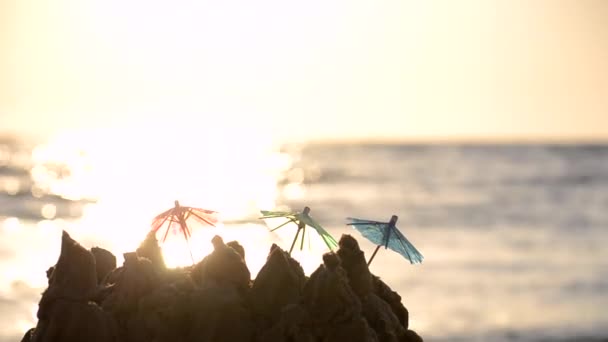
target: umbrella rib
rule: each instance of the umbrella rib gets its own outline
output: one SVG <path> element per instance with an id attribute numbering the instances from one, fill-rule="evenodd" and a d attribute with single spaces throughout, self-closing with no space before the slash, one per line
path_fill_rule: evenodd
<path id="1" fill-rule="evenodd" d="M 406 253 L 407 254 L 411 264 L 415 264 L 418 260 L 419 258 L 413 253 L 416 249 L 417 252 L 417 249 L 410 243 L 400 237 L 398 233 L 396 235 L 401 245 L 404 249 Z M 408 247 L 408 243 L 414 249 L 414 250 L 412 250 Z M 409 252 L 411 251 L 412 253 Z"/>
<path id="2" fill-rule="evenodd" d="M 159 214 L 155 217 L 154 216 L 154 220 L 164 217 L 166 217 L 170 216 L 171 212 L 173 209 L 174 208 L 170 209 L 169 209 Z"/>
<path id="3" fill-rule="evenodd" d="M 166 216 L 162 222 L 163 223 L 160 223 L 157 227 L 156 226 L 154 230 L 155 232 L 159 230 L 162 225 L 166 222 L 169 217 L 170 216 Z"/>
<path id="4" fill-rule="evenodd" d="M 348 220 L 354 221 L 346 224 L 349 225 L 368 224 L 374 225 L 383 224 L 385 223 L 383 222 L 376 221 L 372 220 L 366 220 L 358 219 L 350 217 L 345 218 Z"/>
<path id="5" fill-rule="evenodd" d="M 289 251 L 289 255 L 291 255 L 291 251 L 292 252 L 297 240 L 299 234 L 302 229 L 299 226 L 298 229 L 296 233 L 296 236 L 295 236 Z"/>
<path id="6" fill-rule="evenodd" d="M 306 225 L 304 225 L 302 229 L 302 233 L 301 242 L 300 250 L 303 250 L 304 243 L 305 237 L 305 229 Z"/>
<path id="7" fill-rule="evenodd" d="M 388 248 L 389 241 L 390 243 L 392 229 L 396 229 L 388 224 L 386 226 L 386 236 L 384 246 L 385 244 L 385 249 Z"/>
<path id="8" fill-rule="evenodd" d="M 407 255 L 407 257 L 412 265 L 413 263 L 414 265 L 414 261 L 411 254 L 410 253 L 409 249 L 403 240 L 398 236 L 397 237 L 399 242 Z"/>
<path id="9" fill-rule="evenodd" d="M 190 211 L 190 214 L 202 220 L 206 223 L 210 225 L 215 227 L 215 224 L 207 219 L 201 216 L 200 216 L 196 213 L 192 211 Z"/>
<path id="10" fill-rule="evenodd" d="M 322 226 L 309 216 L 306 217 L 307 222 L 310 226 L 316 230 L 316 231 L 321 237 L 327 246 L 330 251 L 334 249 L 333 248 L 338 246 L 338 244 L 330 233 L 325 230 Z"/>
<path id="11" fill-rule="evenodd" d="M 169 231 L 171 228 L 173 222 L 174 222 L 172 218 L 169 220 L 169 224 L 167 228 L 162 241 L 165 242 L 168 235 Z"/>
<path id="12" fill-rule="evenodd" d="M 383 224 L 383 222 L 369 221 L 363 221 L 359 222 L 354 222 L 348 223 L 345 225 L 374 225 Z"/>
<path id="13" fill-rule="evenodd" d="M 262 216 L 260 219 L 270 218 L 283 217 L 293 216 L 293 213 L 287 212 L 283 212 L 263 211 L 263 210 L 259 212 L 261 212 Z"/>
<path id="14" fill-rule="evenodd" d="M 185 223 L 184 221 L 183 224 L 180 224 L 181 228 L 186 240 L 188 240 L 189 239 L 191 235 L 189 229 Z"/>
<path id="15" fill-rule="evenodd" d="M 270 232 L 273 232 L 282 227 L 292 222 L 297 223 L 296 221 L 291 218 L 290 217 L 287 221 L 280 225 L 270 230 Z"/>

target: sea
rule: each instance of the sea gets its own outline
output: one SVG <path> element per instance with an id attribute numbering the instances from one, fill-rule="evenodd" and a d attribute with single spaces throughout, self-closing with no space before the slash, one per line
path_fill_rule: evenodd
<path id="1" fill-rule="evenodd" d="M 46 285 L 45 270 L 57 261 L 61 231 L 66 230 L 85 247 L 106 246 L 119 257 L 142 240 L 154 215 L 174 204 L 170 185 L 174 184 L 194 206 L 199 203 L 191 193 L 212 193 L 199 201 L 214 204 L 209 198 L 220 198 L 215 206 L 228 213 L 222 228 L 244 244 L 253 275 L 261 268 L 271 240 L 288 247 L 292 240 L 275 236 L 268 230 L 276 223 L 259 220 L 258 209 L 302 210 L 306 206 L 311 207 L 311 216 L 337 239 L 343 234 L 354 235 L 368 258 L 376 247 L 346 224 L 346 216 L 387 222 L 393 214 L 398 216 L 397 226 L 425 257 L 423 263 L 414 265 L 393 251 L 381 248 L 369 268 L 399 293 L 410 314 L 410 327 L 428 341 L 608 341 L 608 144 L 527 143 L 509 144 L 443 143 L 312 143 L 265 147 L 263 151 L 251 151 L 242 146 L 229 147 L 214 167 L 218 170 L 201 174 L 210 164 L 196 168 L 199 162 L 183 165 L 173 163 L 178 158 L 190 158 L 187 152 L 173 158 L 129 150 L 102 150 L 70 143 L 32 143 L 13 138 L 0 139 L 0 332 L 0 341 L 19 341 L 25 331 L 36 324 L 37 303 Z M 312 261 L 305 267 L 309 272 L 320 263 L 322 251 L 312 256 L 307 246 L 297 257 Z M 183 177 L 172 177 L 171 169 L 190 168 Z M 154 171 L 162 163 L 172 163 L 172 167 Z M 143 168 L 136 165 L 143 160 L 148 162 Z"/>

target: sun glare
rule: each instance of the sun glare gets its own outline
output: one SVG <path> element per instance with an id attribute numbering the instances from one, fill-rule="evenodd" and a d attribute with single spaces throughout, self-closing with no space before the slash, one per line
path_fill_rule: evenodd
<path id="1" fill-rule="evenodd" d="M 159 241 L 168 267 L 186 266 L 201 260 L 213 250 L 211 240 L 217 233 L 227 242 L 237 240 L 245 249 L 247 262 L 253 276 L 263 267 L 272 242 L 288 251 L 297 230 L 295 226 L 288 225 L 272 233 L 268 231 L 278 220 L 259 220 L 260 209 L 274 209 L 279 195 L 278 179 L 285 176 L 294 184 L 289 197 L 302 197 L 301 175 L 287 172 L 291 167 L 292 160 L 286 154 L 278 152 L 270 134 L 263 129 L 227 124 L 222 125 L 215 122 L 212 129 L 203 130 L 199 127 L 178 127 L 174 124 L 149 124 L 143 131 L 137 123 L 129 126 L 65 132 L 34 149 L 30 172 L 34 181 L 31 186 L 31 192 L 42 200 L 46 193 L 74 201 L 68 207 L 72 216 L 79 220 L 62 219 L 66 207 L 52 202 L 42 204 L 40 216 L 53 223 L 52 235 L 59 236 L 61 229 L 65 229 L 76 239 L 88 247 L 101 246 L 113 252 L 121 264 L 123 253 L 135 250 L 150 230 L 153 217 L 173 207 L 175 199 L 182 205 L 218 211 L 220 220 L 217 227 L 190 226 L 192 234 L 188 242 L 181 233 L 170 232 L 166 241 Z M 303 245 L 298 241 L 292 253 L 308 274 L 322 262 L 320 256 L 328 249 L 312 230 L 308 230 Z M 7 220 L 2 228 L 11 231 L 17 223 Z"/>
<path id="2" fill-rule="evenodd" d="M 109 248 L 121 259 L 122 253 L 134 250 L 145 237 L 154 216 L 172 207 L 174 200 L 179 200 L 182 205 L 218 211 L 222 220 L 229 223 L 215 228 L 193 227 L 189 245 L 182 235 L 170 236 L 162 245 L 165 262 L 171 267 L 190 265 L 193 259 L 197 262 L 212 251 L 211 238 L 218 233 L 225 241 L 238 240 L 246 249 L 248 262 L 259 269 L 263 264 L 271 244 L 277 241 L 284 249 L 287 240 L 269 232 L 263 221 L 258 220 L 259 209 L 274 209 L 277 196 L 277 178 L 289 165 L 289 161 L 277 151 L 270 138 L 257 130 L 240 129 L 214 130 L 204 136 L 189 128 L 179 130 L 163 127 L 143 131 L 131 127 L 120 129 L 102 129 L 65 133 L 34 150 L 31 172 L 37 187 L 42 187 L 44 191 L 67 199 L 92 201 L 82 209 L 82 218 L 71 226 L 76 236 Z M 43 205 L 41 214 L 49 220 L 58 214 L 55 204 Z M 252 224 L 232 224 L 229 222 L 246 222 L 251 220 Z"/>

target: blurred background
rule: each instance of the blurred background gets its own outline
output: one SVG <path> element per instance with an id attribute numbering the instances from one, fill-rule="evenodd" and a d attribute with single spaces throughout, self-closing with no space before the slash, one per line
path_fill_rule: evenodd
<path id="1" fill-rule="evenodd" d="M 86 247 L 101 246 L 112 250 L 122 263 L 122 253 L 133 250 L 147 233 L 152 217 L 173 205 L 173 201 L 219 211 L 225 223 L 221 228 L 196 230 L 191 246 L 198 260 L 211 250 L 209 239 L 215 232 L 244 243 L 252 273 L 258 272 L 273 241 L 287 249 L 290 237 L 271 234 L 258 217 L 259 209 L 301 210 L 303 206 L 338 239 L 342 233 L 355 234 L 368 257 L 375 247 L 345 225 L 346 215 L 383 221 L 399 214 L 398 226 L 425 257 L 424 264 L 413 266 L 392 251 L 380 251 L 370 269 L 400 293 L 410 312 L 411 327 L 429 341 L 598 341 L 608 339 L 608 248 L 608 21 L 608 2 L 600 0 L 562 1 L 309 1 L 300 4 L 281 1 L 185 1 L 174 3 L 152 1 L 0 0 L 0 314 L 0 341 L 14 341 L 36 323 L 37 302 L 46 285 L 45 271 L 58 258 L 61 230 L 66 230 Z M 169 265 L 188 265 L 191 259 L 182 241 L 163 248 Z M 295 254 L 309 273 L 318 265 L 323 250 L 312 247 Z"/>

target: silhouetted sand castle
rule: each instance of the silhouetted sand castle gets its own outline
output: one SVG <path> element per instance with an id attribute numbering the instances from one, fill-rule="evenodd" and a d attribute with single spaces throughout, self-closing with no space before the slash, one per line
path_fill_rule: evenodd
<path id="1" fill-rule="evenodd" d="M 323 263 L 307 278 L 300 264 L 276 245 L 272 244 L 266 263 L 252 282 L 244 258 L 245 252 L 241 245 L 234 241 L 227 244 L 218 236 L 213 238 L 214 251 L 193 267 L 173 269 L 166 268 L 155 237 L 149 234 L 136 253 L 126 253 L 123 266 L 115 268 L 116 260 L 112 254 L 100 248 L 85 249 L 63 232 L 61 252 L 57 265 L 48 272 L 49 284 L 39 303 L 37 326 L 26 333 L 22 341 L 46 342 L 119 341 L 133 342 L 166 341 L 276 341 L 280 342 L 345 341 L 353 342 L 374 341 L 423 341 L 414 331 L 408 329 L 408 312 L 401 302 L 401 297 L 378 278 L 370 273 L 363 254 L 354 238 L 343 234 L 338 252 L 323 255 Z"/>

